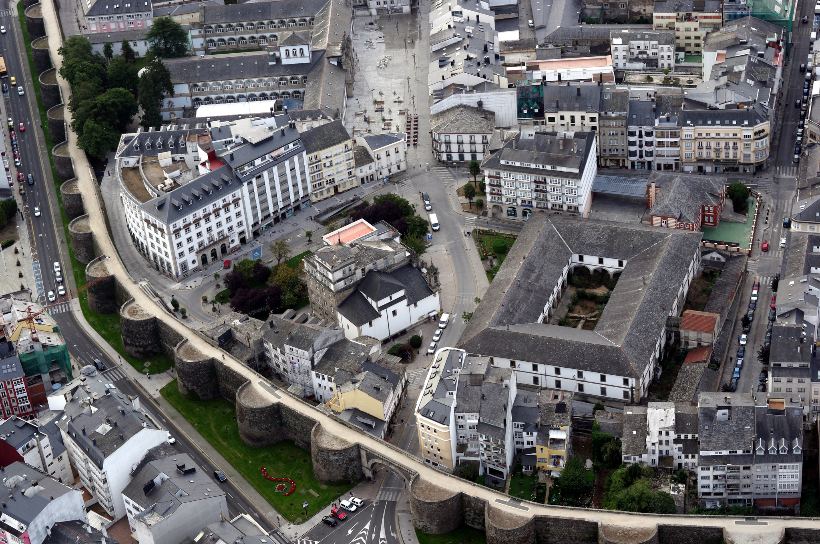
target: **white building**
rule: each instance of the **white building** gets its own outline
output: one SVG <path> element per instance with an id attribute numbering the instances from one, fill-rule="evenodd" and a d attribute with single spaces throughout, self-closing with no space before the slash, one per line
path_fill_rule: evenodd
<path id="1" fill-rule="evenodd" d="M 564 133 L 534 133 L 528 137 L 521 135 L 510 141 L 481 164 L 486 182 L 488 204 L 493 214 L 518 219 L 527 219 L 535 209 L 569 211 L 587 217 L 591 203 L 592 183 L 597 173 L 596 134 L 590 132 Z"/>
<path id="2" fill-rule="evenodd" d="M 124 207 L 127 227 L 136 246 L 160 271 L 172 277 L 182 277 L 223 258 L 257 236 L 266 228 L 288 217 L 309 203 L 310 191 L 307 156 L 294 123 L 281 116 L 276 118 L 244 119 L 231 122 L 212 122 L 208 129 L 202 127 L 143 132 L 123 136 L 117 154 L 121 201 Z"/>
<path id="3" fill-rule="evenodd" d="M 693 470 L 697 467 L 698 438 L 698 422 L 697 409 L 687 404 L 668 402 L 651 402 L 646 406 L 628 406 L 624 408 L 624 428 L 622 440 L 622 450 L 623 462 L 629 464 L 638 463 L 654 467 L 681 468 Z"/>
<path id="4" fill-rule="evenodd" d="M 374 160 L 372 172 L 376 179 L 387 179 L 392 175 L 406 170 L 407 166 L 406 160 L 407 146 L 404 135 L 398 134 L 381 134 L 377 135 L 368 135 L 357 137 L 357 144 L 363 146 Z"/>
<path id="5" fill-rule="evenodd" d="M 310 197 L 313 202 L 320 201 L 358 186 L 359 182 L 355 174 L 353 141 L 341 120 L 337 120 L 302 132 L 300 136 L 308 158 L 308 170 L 310 177 Z"/>
<path id="6" fill-rule="evenodd" d="M 123 490 L 122 495 L 130 529 L 138 544 L 175 544 L 192 540 L 198 533 L 203 524 L 215 523 L 227 518 L 229 513 L 225 493 L 187 454 L 181 453 L 143 461 L 135 472 L 131 483 Z M 148 457 L 154 457 L 152 451 Z"/>
<path id="7" fill-rule="evenodd" d="M 151 28 L 153 20 L 153 6 L 151 0 L 138 0 L 121 2 L 106 0 L 83 0 L 77 4 L 81 6 L 85 24 L 83 28 L 83 35 L 87 31 L 92 33 L 100 32 L 118 33 Z M 115 39 L 111 41 L 123 41 Z"/>
<path id="8" fill-rule="evenodd" d="M 481 106 L 475 107 L 460 105 L 431 116 L 433 151 L 437 160 L 447 162 L 456 162 L 483 161 L 489 154 L 490 141 L 495 127 L 495 115 L 492 111 L 486 110 Z"/>
<path id="9" fill-rule="evenodd" d="M 126 515 L 121 493 L 131 480 L 130 470 L 142 460 L 149 450 L 167 441 L 167 431 L 156 428 L 150 419 L 138 407 L 138 400 L 133 402 L 116 388 L 101 374 L 74 380 L 57 393 L 49 397 L 49 407 L 53 410 L 62 410 L 66 413 L 58 422 L 69 457 L 83 487 L 97 499 L 100 505 L 115 521 Z"/>
<path id="10" fill-rule="evenodd" d="M 656 71 L 673 70 L 675 66 L 675 36 L 674 31 L 664 30 L 641 31 L 629 30 L 613 30 L 610 35 L 610 39 L 613 65 L 616 70 Z"/>
<path id="11" fill-rule="evenodd" d="M 3 501 L 0 507 L 0 538 L 3 542 L 19 544 L 41 544 L 48 538 L 51 528 L 57 523 L 69 521 L 87 521 L 82 493 L 21 462 L 17 461 L 2 469 Z"/>
<path id="12" fill-rule="evenodd" d="M 363 280 L 347 298 L 337 307 L 337 322 L 347 338 L 354 339 L 364 335 L 383 341 L 396 336 L 427 319 L 437 316 L 441 309 L 439 294 L 432 291 L 422 273 L 410 264 L 389 272 L 372 270 L 367 273 Z"/>
<path id="13" fill-rule="evenodd" d="M 73 484 L 74 478 L 71 469 L 68 454 L 62 440 L 60 431 L 53 420 L 41 425 L 36 421 L 28 421 L 13 417 L 0 423 L 0 439 L 13 448 L 21 455 L 26 464 L 45 473 L 64 484 L 69 485 Z"/>

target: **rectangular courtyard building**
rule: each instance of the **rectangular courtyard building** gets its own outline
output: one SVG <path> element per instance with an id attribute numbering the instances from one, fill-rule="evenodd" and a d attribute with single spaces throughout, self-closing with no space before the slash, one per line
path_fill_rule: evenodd
<path id="1" fill-rule="evenodd" d="M 468 324 L 459 345 L 470 354 L 489 357 L 493 366 L 514 369 L 519 384 L 569 391 L 579 395 L 618 403 L 638 401 L 646 396 L 649 385 L 657 374 L 667 335 L 667 318 L 680 315 L 690 283 L 700 268 L 700 233 L 623 224 L 536 213 L 532 215 Z M 573 296 L 569 282 L 571 275 L 603 278 L 603 283 L 611 288 L 605 305 L 594 312 L 582 326 L 564 326 L 562 296 Z"/>

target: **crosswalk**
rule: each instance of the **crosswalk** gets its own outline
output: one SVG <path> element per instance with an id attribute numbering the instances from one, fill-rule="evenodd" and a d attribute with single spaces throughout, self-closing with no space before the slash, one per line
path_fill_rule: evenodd
<path id="1" fill-rule="evenodd" d="M 0 18 L 3 18 L 12 16 L 16 16 L 14 10 L 10 9 L 6 9 L 4 10 L 0 10 Z"/>
<path id="2" fill-rule="evenodd" d="M 307 538 L 299 538 L 296 540 L 296 544 L 318 544 L 320 540 L 316 540 Z"/>
<path id="3" fill-rule="evenodd" d="M 797 166 L 775 166 L 775 175 L 778 177 L 797 177 Z"/>
<path id="4" fill-rule="evenodd" d="M 54 315 L 70 312 L 71 311 L 70 302 L 63 302 L 61 303 L 57 303 L 52 305 L 47 309 L 47 313 L 53 316 Z"/>
<path id="5" fill-rule="evenodd" d="M 124 370 L 119 366 L 117 366 L 104 371 L 102 374 L 106 379 L 112 382 L 120 381 L 126 379 L 126 375 Z"/>
<path id="6" fill-rule="evenodd" d="M 406 376 L 409 383 L 415 383 L 424 379 L 428 371 L 429 370 L 423 367 L 419 368 L 407 372 Z"/>
<path id="7" fill-rule="evenodd" d="M 36 293 L 37 299 L 45 294 L 42 271 L 38 260 L 33 260 L 32 265 L 33 274 L 35 286 Z"/>
<path id="8" fill-rule="evenodd" d="M 377 495 L 376 501 L 396 502 L 401 495 L 404 489 L 400 487 L 381 487 Z"/>

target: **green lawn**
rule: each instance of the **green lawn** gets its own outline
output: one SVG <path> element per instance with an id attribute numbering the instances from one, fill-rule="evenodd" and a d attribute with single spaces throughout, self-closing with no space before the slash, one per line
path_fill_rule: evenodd
<path id="1" fill-rule="evenodd" d="M 487 277 L 491 282 L 500 268 L 505 258 L 515 241 L 515 236 L 504 234 L 481 230 L 483 231 L 474 231 L 474 238 L 478 247 L 480 256 L 484 260 L 492 257 L 495 264 L 486 270 Z"/>
<path id="2" fill-rule="evenodd" d="M 717 227 L 706 227 L 702 228 L 704 240 L 720 243 L 725 243 L 736 244 L 743 248 L 748 248 L 753 225 L 753 220 L 758 210 L 757 200 L 750 196 L 747 215 L 744 223 L 731 222 L 725 220 L 720 222 Z M 727 206 L 731 205 L 731 201 L 727 201 Z"/>
<path id="3" fill-rule="evenodd" d="M 416 530 L 417 537 L 420 544 L 486 544 L 486 536 L 484 532 L 479 530 L 467 527 L 462 527 L 445 535 L 434 535 L 426 534 Z"/>
<path id="4" fill-rule="evenodd" d="M 55 185 L 57 200 L 59 204 L 65 239 L 69 240 L 68 227 L 69 219 L 64 210 L 59 187 L 62 183 L 57 175 L 51 151 L 55 143 L 48 129 L 46 110 L 42 100 L 39 78 L 34 63 L 30 44 L 31 40 L 25 20 L 25 7 L 23 3 L 19 3 L 17 7 L 19 20 L 28 59 L 29 69 L 31 74 L 47 151 L 52 180 Z M 100 314 L 92 311 L 88 305 L 86 290 L 82 290 L 78 296 L 83 314 L 91 326 L 130 364 L 139 371 L 143 373 L 146 360 L 137 359 L 125 353 L 120 332 L 120 319 L 118 314 Z M 76 259 L 71 243 L 67 245 L 76 286 L 80 289 L 86 284 L 85 271 L 85 266 Z M 163 372 L 172 366 L 172 360 L 162 353 L 147 360 L 150 364 L 149 373 L 154 374 Z"/>
<path id="5" fill-rule="evenodd" d="M 263 448 L 253 448 L 243 443 L 239 437 L 234 408 L 224 399 L 208 401 L 196 401 L 179 393 L 175 379 L 161 390 L 162 396 L 182 414 L 197 430 L 275 509 L 278 513 L 291 522 L 301 523 L 351 489 L 351 484 L 322 484 L 314 476 L 309 452 L 301 449 L 290 441 Z M 295 494 L 286 497 L 275 491 L 274 484 L 261 476 L 260 469 L 264 465 L 270 475 L 293 478 L 297 486 Z M 303 515 L 302 501 L 308 501 L 307 517 Z"/>
<path id="6" fill-rule="evenodd" d="M 519 471 L 514 472 L 511 477 L 508 495 L 515 497 L 532 501 L 543 502 L 545 498 L 545 488 L 542 484 L 540 489 L 538 489 L 538 479 L 537 475 L 526 475 Z"/>
<path id="7" fill-rule="evenodd" d="M 312 254 L 312 251 L 307 250 L 303 252 L 288 259 L 285 263 L 291 268 L 298 268 L 300 264 L 304 259 Z"/>

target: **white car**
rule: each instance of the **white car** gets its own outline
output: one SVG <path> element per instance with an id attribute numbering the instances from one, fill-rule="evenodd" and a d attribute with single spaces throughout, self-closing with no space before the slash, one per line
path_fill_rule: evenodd
<path id="1" fill-rule="evenodd" d="M 437 328 L 432 337 L 433 342 L 439 342 L 443 333 L 443 330 Z"/>
<path id="2" fill-rule="evenodd" d="M 450 314 L 446 313 L 443 313 L 441 317 L 438 326 L 439 329 L 443 329 L 447 327 L 450 318 Z"/>
<path id="3" fill-rule="evenodd" d="M 435 353 L 437 343 L 438 342 L 434 341 L 432 342 L 431 342 L 428 348 L 426 353 L 429 355 L 431 355 Z"/>
<path id="4" fill-rule="evenodd" d="M 167 432 L 167 441 L 169 444 L 173 444 L 177 441 L 176 440 L 170 433 L 171 432 Z"/>
<path id="5" fill-rule="evenodd" d="M 37 206 L 35 206 L 34 209 L 34 216 L 36 217 L 40 217 L 41 215 L 40 208 Z"/>
<path id="6" fill-rule="evenodd" d="M 781 237 L 780 242 L 780 248 L 785 248 L 786 246 L 787 241 L 786 237 Z"/>
<path id="7" fill-rule="evenodd" d="M 0 34 L 5 34 L 6 32 L 6 27 L 4 26 L 0 26 Z"/>
<path id="8" fill-rule="evenodd" d="M 61 271 L 61 266 L 59 262 L 57 261 L 56 260 L 53 264 L 53 269 L 55 273 L 60 273 Z"/>
<path id="9" fill-rule="evenodd" d="M 52 291 L 48 291 L 47 296 L 48 303 L 49 302 L 54 302 L 56 299 L 55 293 Z"/>
<path id="10" fill-rule="evenodd" d="M 342 508 L 350 512 L 354 512 L 357 510 L 357 506 L 350 500 L 345 499 L 340 502 L 341 509 Z"/>
<path id="11" fill-rule="evenodd" d="M 55 280 L 57 283 L 61 283 L 63 282 L 63 278 L 61 274 L 62 273 L 58 271 L 55 275 Z"/>
<path id="12" fill-rule="evenodd" d="M 23 96 L 25 94 L 24 89 L 22 86 L 18 86 L 17 88 L 17 92 L 19 96 Z"/>
<path id="13" fill-rule="evenodd" d="M 57 292 L 59 296 L 63 296 L 66 294 L 66 290 L 64 286 L 62 285 L 58 285 L 57 290 Z"/>
<path id="14" fill-rule="evenodd" d="M 739 343 L 741 346 L 745 346 L 747 343 L 748 338 L 746 334 L 742 334 L 739 339 Z"/>
<path id="15" fill-rule="evenodd" d="M 355 497 L 351 497 L 350 500 L 353 504 L 360 508 L 364 506 L 364 502 L 362 499 Z"/>

